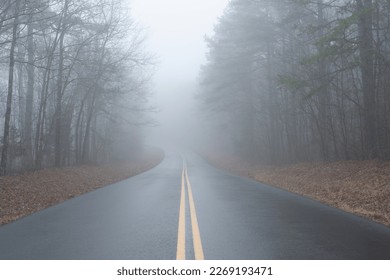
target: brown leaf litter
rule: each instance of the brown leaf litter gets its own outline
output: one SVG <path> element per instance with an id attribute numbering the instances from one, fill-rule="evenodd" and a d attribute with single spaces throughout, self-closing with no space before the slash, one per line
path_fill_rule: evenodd
<path id="1" fill-rule="evenodd" d="M 258 181 L 315 199 L 323 203 L 366 218 L 370 219 L 388 226 L 390 225 L 390 162 L 373 160 L 357 161 L 343 161 L 327 163 L 314 162 L 295 164 L 281 167 L 261 166 L 254 166 L 235 157 L 209 154 L 207 157 L 210 162 L 224 169 L 240 175 L 252 178 Z"/>
<path id="2" fill-rule="evenodd" d="M 13 176 L 8 176 L 0 177 L 0 225 L 8 223 L 17 219 L 71 198 L 141 173 L 155 166 L 162 160 L 163 156 L 162 152 L 155 152 L 135 161 L 118 162 L 114 164 L 98 166 L 87 165 L 61 168 L 57 169 L 46 169 Z"/>

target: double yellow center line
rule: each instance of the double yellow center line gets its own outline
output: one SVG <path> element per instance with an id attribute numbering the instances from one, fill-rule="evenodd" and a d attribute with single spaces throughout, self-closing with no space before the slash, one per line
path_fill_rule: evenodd
<path id="1" fill-rule="evenodd" d="M 193 241 L 195 258 L 197 260 L 203 260 L 204 258 L 203 250 L 202 245 L 199 228 L 197 219 L 195 206 L 193 198 L 191 186 L 190 182 L 188 177 L 187 167 L 183 160 L 183 165 L 181 185 L 181 194 L 179 216 L 178 234 L 177 249 L 176 259 L 181 260 L 186 259 L 186 221 L 185 223 L 186 215 L 186 185 L 187 187 L 190 213 L 192 232 Z"/>

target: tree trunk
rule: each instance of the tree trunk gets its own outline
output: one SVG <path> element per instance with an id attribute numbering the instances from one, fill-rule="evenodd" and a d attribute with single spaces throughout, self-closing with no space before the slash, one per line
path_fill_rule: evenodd
<path id="1" fill-rule="evenodd" d="M 82 100 L 78 114 L 75 130 L 75 139 L 76 161 L 77 163 L 81 163 L 82 159 L 81 158 L 81 153 L 82 133 L 82 127 L 84 112 L 84 105 L 87 97 L 87 93 L 84 98 Z"/>
<path id="2" fill-rule="evenodd" d="M 328 118 L 329 110 L 329 97 L 328 86 L 327 69 L 326 58 L 324 58 L 324 47 L 322 43 L 319 43 L 318 50 L 319 56 L 320 58 L 318 62 L 319 64 L 319 70 L 318 72 L 320 84 L 319 96 L 318 101 L 319 99 L 319 130 L 321 149 L 321 155 L 323 160 L 325 161 L 329 160 L 329 147 L 330 143 Z M 324 35 L 324 26 L 325 22 L 324 13 L 324 5 L 323 0 L 319 0 L 317 4 L 318 14 L 318 38 L 320 42 Z"/>
<path id="3" fill-rule="evenodd" d="M 24 162 L 25 168 L 29 169 L 32 168 L 33 162 L 33 157 L 32 150 L 33 152 L 32 143 L 32 123 L 33 111 L 34 89 L 34 50 L 33 33 L 33 29 L 32 16 L 30 16 L 29 25 L 28 23 L 27 31 L 28 35 L 27 39 L 28 53 L 27 78 L 28 78 L 27 85 L 26 102 L 25 107 L 24 136 L 24 149 L 25 147 Z"/>
<path id="4" fill-rule="evenodd" d="M 61 141 L 62 121 L 62 109 L 63 87 L 63 77 L 64 55 L 64 39 L 66 31 L 66 25 L 68 6 L 69 1 L 65 0 L 63 13 L 63 17 L 60 25 L 61 31 L 59 42 L 59 67 L 58 71 L 57 92 L 56 98 L 55 121 L 55 166 L 57 167 L 61 166 L 61 161 L 62 163 L 61 157 L 62 157 L 61 153 L 62 149 Z"/>
<path id="5" fill-rule="evenodd" d="M 13 24 L 12 34 L 12 38 L 10 52 L 9 70 L 8 85 L 8 90 L 6 108 L 4 127 L 3 140 L 3 144 L 1 157 L 0 168 L 0 176 L 7 174 L 7 164 L 9 143 L 10 123 L 12 105 L 13 85 L 14 73 L 15 57 L 15 49 L 17 38 L 18 21 L 19 11 L 19 7 L 20 1 L 15 1 L 15 16 Z"/>
<path id="6" fill-rule="evenodd" d="M 372 28 L 373 17 L 372 4 L 372 0 L 356 0 L 357 8 L 357 12 L 359 17 L 358 24 L 359 48 L 361 64 L 360 64 L 362 83 L 362 87 L 364 107 L 364 127 L 365 153 L 367 158 L 374 158 L 378 156 L 376 119 L 375 110 L 376 109 L 374 71 L 374 52 Z"/>
<path id="7" fill-rule="evenodd" d="M 85 131 L 85 135 L 83 143 L 82 152 L 82 162 L 84 163 L 88 163 L 90 159 L 90 132 L 92 119 L 94 112 L 95 103 L 96 99 L 96 92 L 94 92 L 92 96 L 92 100 L 90 109 L 88 113 L 86 126 Z"/>

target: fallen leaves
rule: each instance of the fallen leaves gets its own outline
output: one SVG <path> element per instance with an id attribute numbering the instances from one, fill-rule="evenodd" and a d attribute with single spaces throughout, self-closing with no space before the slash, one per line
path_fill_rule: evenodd
<path id="1" fill-rule="evenodd" d="M 388 226 L 390 225 L 390 162 L 370 160 L 371 161 L 344 161 L 328 163 L 302 163 L 281 167 L 259 166 L 254 166 L 237 158 L 231 156 L 211 155 L 206 156 L 210 162 L 222 168 L 242 176 L 250 177 L 258 181 L 315 199 L 321 202 L 370 219 Z"/>
<path id="2" fill-rule="evenodd" d="M 48 169 L 30 172 L 14 176 L 8 176 L 0 177 L 0 225 L 8 223 L 19 218 L 82 194 L 127 178 L 136 175 L 153 167 L 162 161 L 163 155 L 161 151 L 155 151 L 152 153 L 145 154 L 142 158 L 132 161 L 118 162 L 114 164 L 99 166 L 88 165 L 69 167 L 58 169 Z"/>

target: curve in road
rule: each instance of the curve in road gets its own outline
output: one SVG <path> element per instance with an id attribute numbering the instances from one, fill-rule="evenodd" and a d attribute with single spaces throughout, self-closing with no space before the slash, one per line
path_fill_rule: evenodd
<path id="1" fill-rule="evenodd" d="M 210 165 L 199 156 L 191 152 L 181 154 L 170 150 L 160 165 L 145 173 L 67 201 L 6 225 L 0 227 L 0 259 L 187 259 L 373 259 L 390 259 L 390 228 L 294 194 L 224 172 Z"/>

